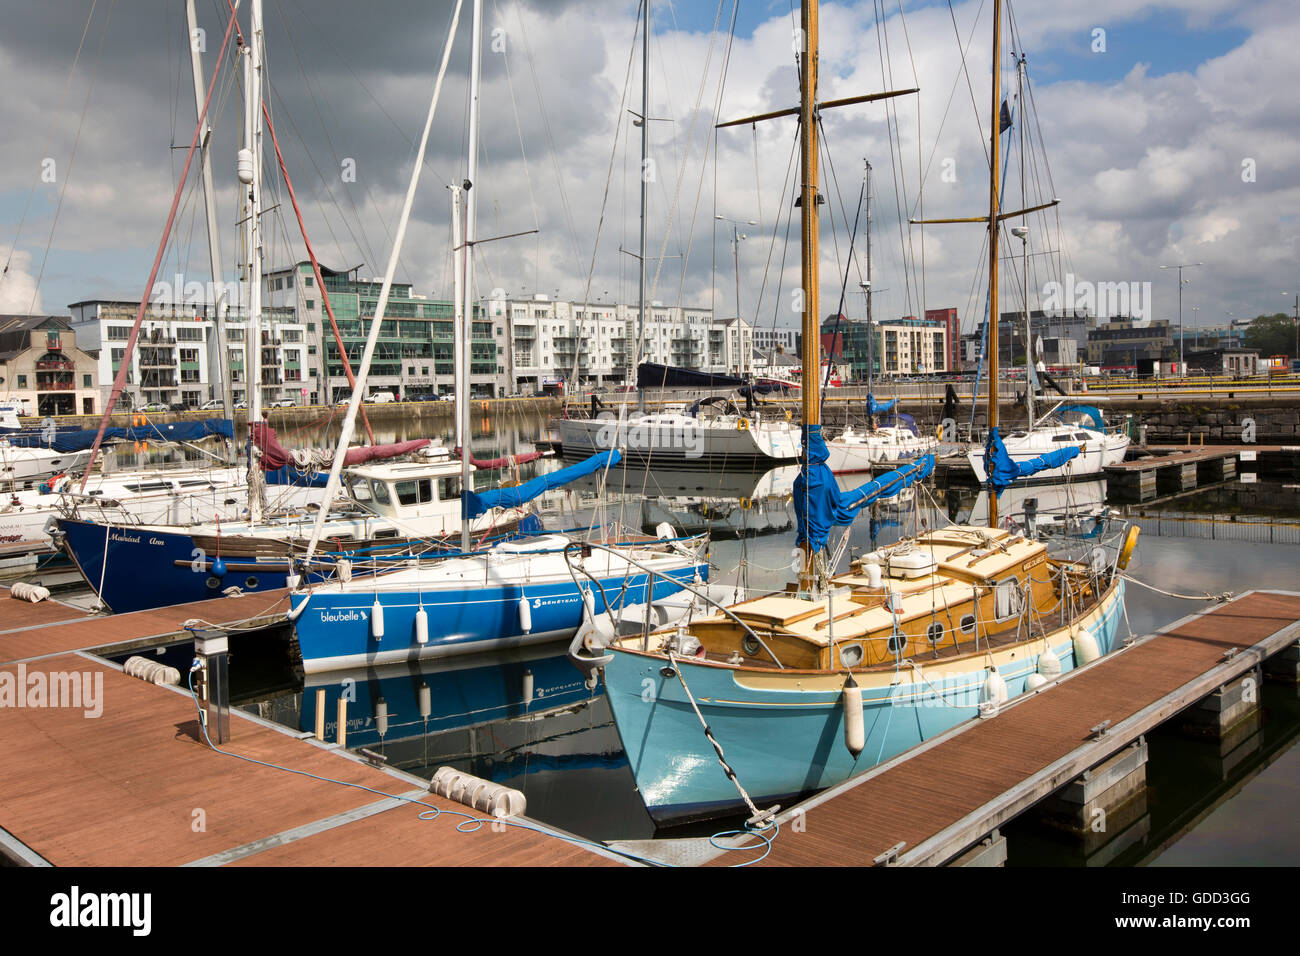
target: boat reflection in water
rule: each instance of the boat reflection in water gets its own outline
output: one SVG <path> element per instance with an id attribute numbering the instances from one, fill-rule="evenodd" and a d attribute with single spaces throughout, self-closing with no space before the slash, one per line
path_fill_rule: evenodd
<path id="1" fill-rule="evenodd" d="M 309 674 L 305 677 L 300 730 L 314 731 L 318 712 L 323 711 L 326 740 L 337 739 L 339 699 L 346 698 L 346 746 L 352 749 L 390 745 L 503 720 L 543 716 L 560 709 L 586 703 L 603 693 L 603 689 L 589 690 L 562 651 L 552 648 L 523 649 L 444 660 L 428 660 Z M 405 747 L 392 756 L 404 761 L 411 758 Z"/>
<path id="2" fill-rule="evenodd" d="M 1012 486 L 1004 490 L 997 501 L 1001 527 L 1025 531 L 1032 536 L 1048 539 L 1094 539 L 1103 535 L 1108 526 L 1112 511 L 1106 503 L 1106 484 L 1104 479 L 1057 484 L 1020 487 Z M 949 488 L 948 493 L 948 517 L 956 523 L 985 524 L 988 517 L 988 491 L 984 488 L 975 493 L 970 489 Z"/>

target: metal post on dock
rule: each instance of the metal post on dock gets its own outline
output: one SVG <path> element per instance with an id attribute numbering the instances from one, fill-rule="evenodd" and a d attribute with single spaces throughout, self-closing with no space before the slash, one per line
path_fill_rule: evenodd
<path id="1" fill-rule="evenodd" d="M 230 741 L 230 690 L 228 670 L 228 638 L 225 632 L 209 628 L 194 631 L 195 656 L 202 672 L 206 699 L 206 721 L 208 737 L 213 744 L 219 745 Z"/>

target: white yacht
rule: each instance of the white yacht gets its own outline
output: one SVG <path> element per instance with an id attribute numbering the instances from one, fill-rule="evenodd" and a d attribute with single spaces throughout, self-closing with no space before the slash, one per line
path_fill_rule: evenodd
<path id="1" fill-rule="evenodd" d="M 1128 435 L 1122 432 L 1107 431 L 1099 411 L 1094 407 L 1059 403 L 1027 429 L 1010 432 L 1003 440 L 1007 450 L 1013 461 L 1020 463 L 1069 446 L 1080 447 L 1079 455 L 1059 467 L 1047 469 L 1036 473 L 1033 479 L 1046 481 L 1072 478 L 1101 476 L 1106 466 L 1123 461 L 1130 443 Z M 985 483 L 988 477 L 984 467 L 984 445 L 975 442 L 968 450 L 968 460 L 979 483 Z M 1091 420 L 1086 426 L 1075 419 L 1082 415 Z"/>

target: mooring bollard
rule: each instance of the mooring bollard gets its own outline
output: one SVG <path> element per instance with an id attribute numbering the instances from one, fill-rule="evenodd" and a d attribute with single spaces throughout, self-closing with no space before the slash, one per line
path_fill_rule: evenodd
<path id="1" fill-rule="evenodd" d="M 345 696 L 340 696 L 337 707 L 337 743 L 340 748 L 345 748 L 346 744 L 347 699 Z"/>
<path id="2" fill-rule="evenodd" d="M 316 739 L 322 742 L 325 740 L 325 719 L 326 693 L 324 687 L 316 689 L 315 733 Z"/>

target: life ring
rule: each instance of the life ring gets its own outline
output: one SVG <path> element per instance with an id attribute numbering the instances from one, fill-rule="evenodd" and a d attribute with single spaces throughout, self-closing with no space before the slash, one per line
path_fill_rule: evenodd
<path id="1" fill-rule="evenodd" d="M 1126 569 L 1130 561 L 1136 546 L 1139 535 L 1139 529 L 1136 525 L 1130 527 L 1126 535 L 1117 560 L 1117 567 L 1121 570 Z"/>
<path id="2" fill-rule="evenodd" d="M 944 438 L 944 428 L 942 423 L 939 423 L 936 427 L 936 439 L 941 442 L 942 442 Z"/>
<path id="3" fill-rule="evenodd" d="M 749 426 L 748 420 L 744 418 L 739 418 L 737 421 L 737 430 L 748 430 Z"/>

